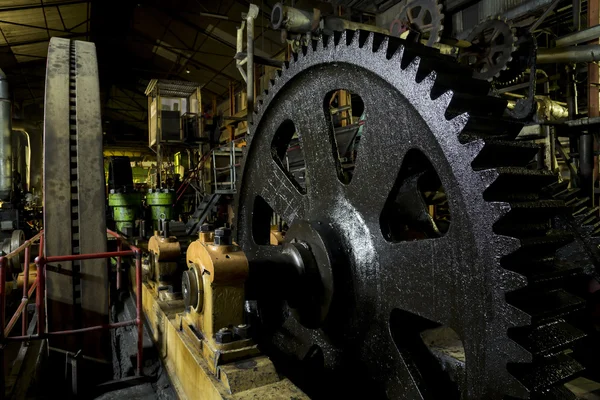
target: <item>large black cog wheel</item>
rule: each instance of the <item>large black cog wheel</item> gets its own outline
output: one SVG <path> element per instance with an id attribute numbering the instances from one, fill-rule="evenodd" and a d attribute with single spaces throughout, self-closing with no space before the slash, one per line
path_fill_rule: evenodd
<path id="1" fill-rule="evenodd" d="M 573 239 L 566 233 L 552 229 L 550 220 L 565 207 L 560 200 L 539 201 L 539 190 L 555 180 L 554 174 L 524 168 L 539 149 L 531 145 L 512 141 L 521 125 L 501 119 L 504 101 L 445 91 L 451 81 L 459 87 L 478 87 L 477 82 L 464 85 L 460 74 L 440 56 L 419 47 L 404 46 L 400 40 L 362 32 L 347 32 L 315 42 L 286 65 L 267 93 L 250 129 L 237 195 L 236 238 L 250 260 L 249 296 L 259 302 L 262 347 L 301 387 L 316 397 L 339 393 L 350 386 L 355 396 L 363 388 L 373 399 L 379 386 L 382 397 L 412 399 L 429 398 L 493 399 L 543 397 L 556 392 L 581 366 L 562 352 L 583 335 L 562 318 L 584 304 L 560 287 L 561 268 L 553 263 L 554 250 Z M 433 172 L 443 187 L 450 212 L 450 227 L 444 232 L 432 230 L 421 240 L 405 240 L 389 232 L 397 213 L 386 214 L 395 200 L 402 209 L 407 198 L 399 194 L 410 192 L 424 175 Z M 341 88 L 362 97 L 367 115 L 352 179 L 347 185 L 340 175 L 333 136 L 323 105 L 326 94 Z M 291 122 L 298 134 L 306 162 L 305 187 L 298 184 L 281 162 L 281 131 L 288 131 Z M 261 226 L 270 226 L 270 208 L 290 226 L 284 246 L 269 246 Z M 425 348 L 421 337 L 433 327 L 443 340 L 455 339 L 451 345 Z M 419 53 L 429 54 L 434 60 L 416 57 Z M 431 64 L 444 72 L 431 73 Z"/>

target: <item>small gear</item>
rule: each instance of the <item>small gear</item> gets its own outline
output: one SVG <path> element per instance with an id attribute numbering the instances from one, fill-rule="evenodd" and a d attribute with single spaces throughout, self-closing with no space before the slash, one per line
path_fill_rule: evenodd
<path id="1" fill-rule="evenodd" d="M 403 0 L 401 10 L 392 22 L 390 26 L 390 35 L 398 37 L 406 31 L 413 31 L 419 33 L 427 39 L 427 46 L 431 47 L 440 40 L 441 33 L 443 29 L 443 22 L 444 16 L 442 12 L 442 5 L 436 0 Z"/>
<path id="2" fill-rule="evenodd" d="M 513 58 L 513 53 L 516 49 L 515 44 L 517 40 L 515 33 L 508 23 L 499 19 L 489 19 L 477 25 L 472 31 L 467 39 L 471 44 L 471 46 L 460 51 L 459 56 L 459 60 L 463 63 L 472 66 L 474 69 L 473 78 L 491 81 L 495 77 L 499 77 L 501 72 L 506 69 Z"/>

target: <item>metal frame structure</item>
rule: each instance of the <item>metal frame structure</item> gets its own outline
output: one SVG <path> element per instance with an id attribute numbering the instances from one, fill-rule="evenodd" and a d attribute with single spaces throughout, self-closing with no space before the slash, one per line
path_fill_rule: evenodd
<path id="1" fill-rule="evenodd" d="M 0 322 L 5 329 L 0 329 L 0 399 L 5 398 L 4 353 L 5 342 L 28 342 L 34 340 L 42 340 L 58 336 L 78 334 L 135 325 L 137 326 L 137 344 L 138 348 L 137 357 L 136 375 L 142 376 L 143 344 L 143 326 L 144 314 L 142 306 L 142 280 L 141 249 L 131 244 L 117 233 L 107 229 L 107 233 L 117 240 L 117 251 L 73 255 L 53 256 L 46 257 L 43 250 L 44 232 L 42 231 L 15 250 L 5 256 L 0 257 Z M 46 292 L 46 264 L 57 262 L 67 262 L 80 260 L 117 258 L 117 288 L 121 288 L 121 269 L 122 257 L 128 257 L 135 256 L 136 298 L 136 319 L 122 322 L 105 324 L 77 329 L 51 332 L 45 332 L 45 309 L 44 300 Z M 8 323 L 5 323 L 6 311 L 6 274 L 9 260 L 17 256 L 24 251 L 24 272 L 23 295 L 21 303 Z M 36 292 L 37 335 L 26 335 L 27 329 L 26 307 L 34 291 Z M 28 280 L 31 245 L 39 239 L 39 254 L 35 259 L 37 270 L 37 279 L 28 290 Z M 8 336 L 17 323 L 19 316 L 22 316 L 22 334 L 18 336 Z M 124 243 L 131 250 L 121 250 Z"/>

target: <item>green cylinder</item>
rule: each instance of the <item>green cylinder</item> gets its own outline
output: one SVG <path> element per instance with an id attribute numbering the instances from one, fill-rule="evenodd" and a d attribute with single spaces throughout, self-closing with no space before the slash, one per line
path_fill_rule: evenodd
<path id="1" fill-rule="evenodd" d="M 158 221 L 162 218 L 170 221 L 173 217 L 173 206 L 175 199 L 175 192 L 167 189 L 158 189 L 149 191 L 146 196 L 146 201 L 151 210 L 152 221 L 154 230 L 158 230 Z"/>
<path id="2" fill-rule="evenodd" d="M 116 226 L 117 232 L 130 236 L 134 233 L 135 222 L 139 217 L 140 205 L 141 207 L 142 194 L 138 192 L 134 192 L 130 193 L 110 193 L 108 196 L 108 204 L 113 210 L 113 216 Z"/>

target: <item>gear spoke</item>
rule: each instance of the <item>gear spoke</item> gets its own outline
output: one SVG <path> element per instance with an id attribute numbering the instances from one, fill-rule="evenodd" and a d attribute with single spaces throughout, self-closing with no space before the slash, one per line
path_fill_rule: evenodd
<path id="1" fill-rule="evenodd" d="M 305 97 L 299 96 L 294 102 L 293 118 L 296 122 L 297 129 L 304 153 L 306 162 L 306 171 L 307 191 L 309 196 L 317 196 L 320 187 L 333 187 L 340 184 L 337 174 L 339 170 L 334 153 L 332 126 L 326 118 L 322 100 L 325 98 L 325 93 L 322 93 L 316 88 L 306 88 L 312 96 Z M 317 94 L 316 99 L 313 94 Z"/>
<path id="2" fill-rule="evenodd" d="M 380 298 L 393 307 L 398 307 L 431 320 L 444 324 L 448 323 L 448 302 L 454 296 L 445 282 L 455 281 L 465 274 L 462 254 L 456 249 L 455 240 L 450 235 L 440 238 L 392 243 L 382 241 L 377 248 L 377 254 L 385 254 L 385 258 L 380 256 Z"/>
<path id="3" fill-rule="evenodd" d="M 303 218 L 305 214 L 305 198 L 298 189 L 292 182 L 290 178 L 275 161 L 271 161 L 268 168 L 266 168 L 262 171 L 263 177 L 257 190 L 266 202 L 270 205 L 274 212 L 280 216 L 289 224 L 299 218 Z"/>

